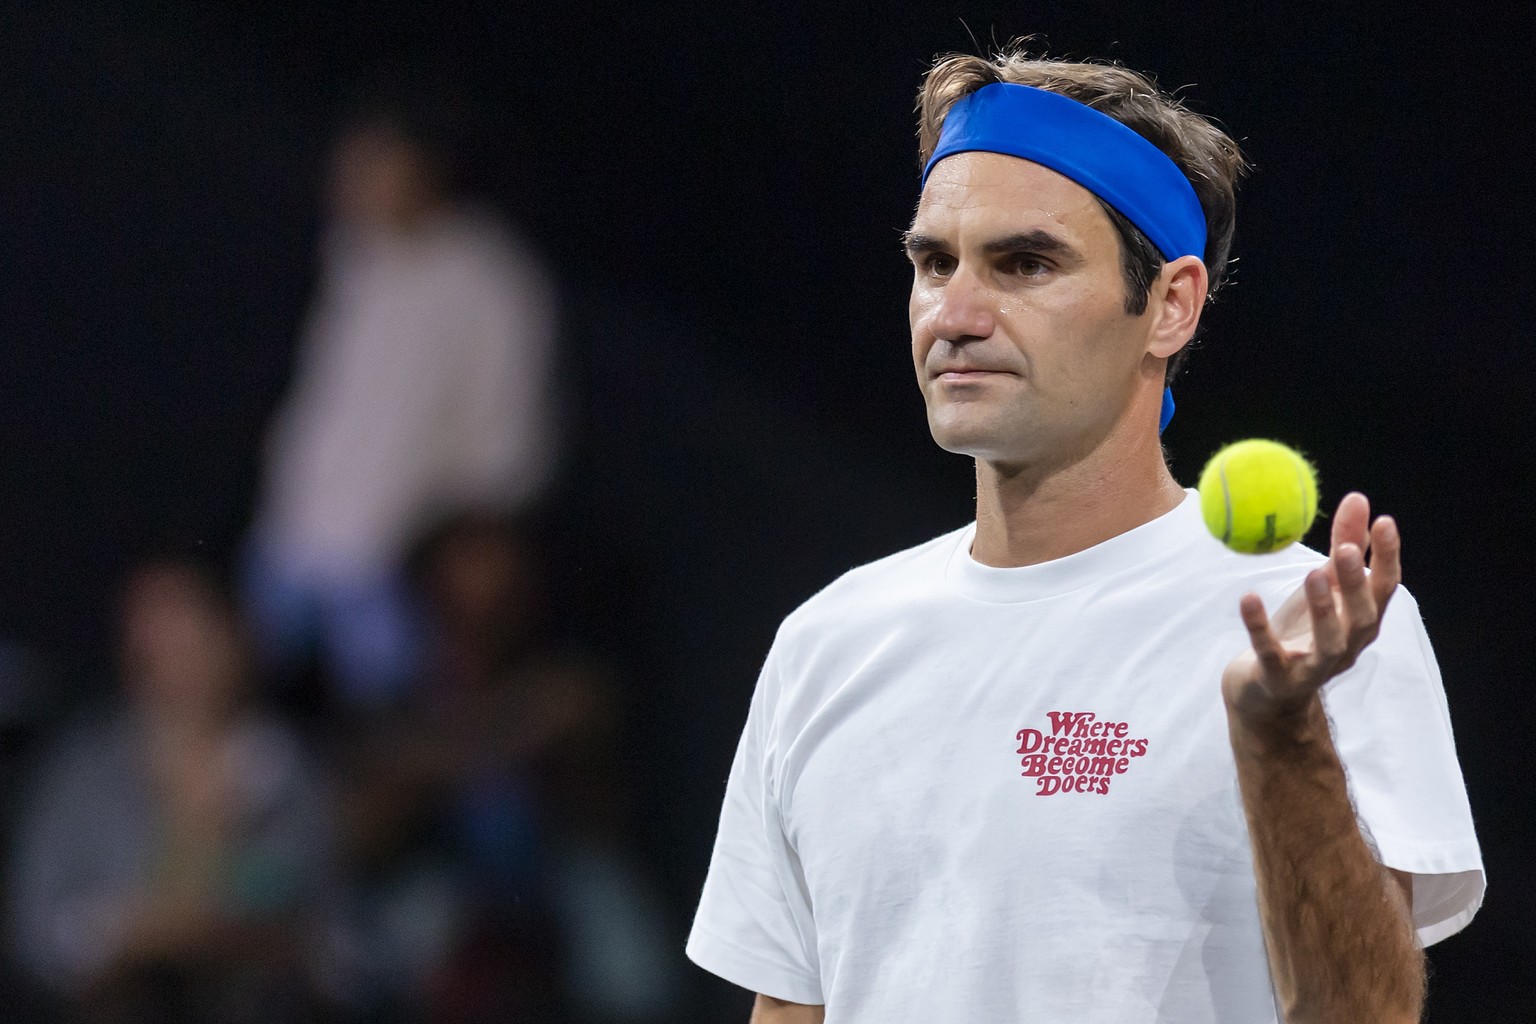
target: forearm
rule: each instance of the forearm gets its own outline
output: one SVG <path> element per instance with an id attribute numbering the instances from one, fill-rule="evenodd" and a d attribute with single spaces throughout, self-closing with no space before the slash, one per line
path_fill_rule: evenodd
<path id="1" fill-rule="evenodd" d="M 808 1005 L 789 1002 L 758 994 L 756 997 L 750 1024 L 820 1024 L 825 1018 L 825 1007 L 820 1005 Z"/>
<path id="2" fill-rule="evenodd" d="M 1367 1021 L 1409 1024 L 1420 1020 L 1424 995 L 1423 959 L 1403 892 L 1362 836 L 1348 795 L 1343 767 L 1335 750 L 1320 700 L 1314 695 L 1297 709 L 1278 716 L 1244 715 L 1228 706 L 1230 733 L 1253 852 L 1260 910 L 1272 975 L 1287 1024 L 1326 1024 Z"/>

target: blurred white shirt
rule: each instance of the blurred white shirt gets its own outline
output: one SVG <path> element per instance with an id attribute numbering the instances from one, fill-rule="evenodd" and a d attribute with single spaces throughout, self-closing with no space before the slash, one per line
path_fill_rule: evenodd
<path id="1" fill-rule="evenodd" d="M 480 211 L 460 209 L 442 214 L 405 239 L 337 228 L 325 242 L 321 282 L 304 336 L 291 391 L 268 436 L 266 474 L 255 528 L 269 551 L 283 561 L 333 576 L 364 575 L 394 566 L 415 533 L 438 514 L 463 507 L 511 509 L 534 498 L 550 472 L 555 441 L 550 375 L 557 324 L 553 292 L 537 260 L 500 222 Z"/>

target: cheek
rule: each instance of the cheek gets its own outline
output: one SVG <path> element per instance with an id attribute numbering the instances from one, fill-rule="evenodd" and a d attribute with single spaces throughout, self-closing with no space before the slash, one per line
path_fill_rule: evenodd
<path id="1" fill-rule="evenodd" d="M 1014 338 L 1023 339 L 1031 353 L 1046 361 L 1062 367 L 1084 367 L 1106 361 L 1113 362 L 1120 358 L 1121 337 L 1127 334 L 1127 320 L 1118 300 L 1107 300 L 1095 288 L 1073 287 L 1027 295 L 1011 299 L 1001 314 Z M 1034 339 L 1037 344 L 1027 345 L 1029 339 Z"/>
<path id="2" fill-rule="evenodd" d="M 910 327 L 914 336 L 918 333 L 918 327 L 926 318 L 933 305 L 932 297 L 927 291 L 914 285 L 909 294 L 908 310 Z"/>
<path id="3" fill-rule="evenodd" d="M 933 336 L 927 326 L 933 303 L 920 289 L 914 287 L 909 297 L 908 311 L 909 315 L 909 328 L 913 358 L 916 366 L 921 367 L 933 342 Z"/>

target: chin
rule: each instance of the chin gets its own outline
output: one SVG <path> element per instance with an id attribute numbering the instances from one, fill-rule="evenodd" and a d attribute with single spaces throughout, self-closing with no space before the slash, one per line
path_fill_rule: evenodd
<path id="1" fill-rule="evenodd" d="M 1016 430 L 1005 431 L 979 423 L 950 423 L 930 421 L 930 432 L 936 444 L 945 451 L 988 461 L 1008 461 L 1018 457 L 1017 449 L 1021 448 Z"/>

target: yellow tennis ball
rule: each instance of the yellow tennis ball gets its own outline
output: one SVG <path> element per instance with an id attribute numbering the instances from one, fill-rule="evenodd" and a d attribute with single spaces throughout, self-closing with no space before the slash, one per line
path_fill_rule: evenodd
<path id="1" fill-rule="evenodd" d="M 1315 470 L 1305 458 L 1289 447 L 1276 441 L 1253 439 L 1231 443 L 1215 453 L 1204 468 L 1198 485 L 1204 521 L 1212 534 L 1234 551 L 1251 554 L 1266 553 L 1284 548 L 1304 536 L 1316 517 L 1318 496 Z"/>

